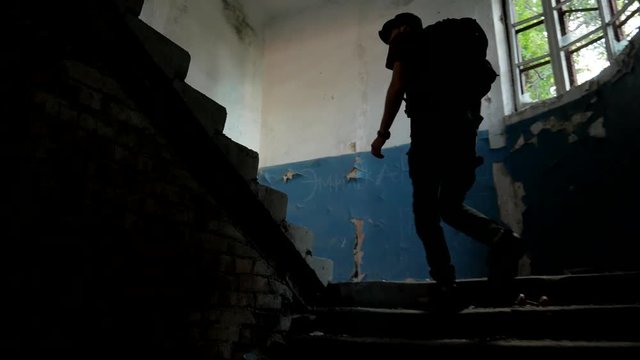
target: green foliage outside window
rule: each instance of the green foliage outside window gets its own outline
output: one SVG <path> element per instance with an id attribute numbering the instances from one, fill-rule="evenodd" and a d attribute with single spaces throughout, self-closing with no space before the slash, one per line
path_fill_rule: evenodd
<path id="1" fill-rule="evenodd" d="M 524 88 L 524 93 L 529 95 L 530 100 L 535 101 L 546 99 L 555 96 L 554 86 L 554 79 L 551 73 L 543 68 L 536 68 L 526 71 L 521 74 Z M 525 60 L 548 54 L 548 44 L 547 33 L 543 24 L 532 28 L 519 33 L 517 39 L 520 52 L 520 60 Z M 522 21 L 542 13 L 542 5 L 541 0 L 532 1 L 530 0 L 513 0 L 514 12 L 516 21 Z M 519 28 L 525 27 L 537 20 L 522 24 Z"/>

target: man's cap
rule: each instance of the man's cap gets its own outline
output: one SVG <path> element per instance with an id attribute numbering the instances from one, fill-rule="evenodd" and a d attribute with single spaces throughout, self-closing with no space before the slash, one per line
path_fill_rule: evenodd
<path id="1" fill-rule="evenodd" d="M 385 22 L 382 28 L 378 33 L 380 38 L 384 43 L 388 45 L 393 29 L 406 25 L 413 29 L 422 29 L 422 22 L 420 18 L 416 14 L 406 12 L 398 14 L 393 18 Z"/>

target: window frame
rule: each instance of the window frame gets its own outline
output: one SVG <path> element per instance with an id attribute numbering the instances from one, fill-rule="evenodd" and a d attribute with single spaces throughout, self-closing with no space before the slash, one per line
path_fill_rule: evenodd
<path id="1" fill-rule="evenodd" d="M 545 58 L 550 62 L 555 84 L 555 94 L 550 99 L 560 96 L 578 85 L 572 85 L 575 81 L 572 67 L 568 60 L 577 45 L 596 34 L 600 33 L 605 44 L 607 60 L 611 63 L 617 54 L 621 52 L 628 43 L 628 39 L 622 38 L 616 26 L 617 22 L 628 9 L 636 3 L 640 9 L 640 0 L 628 0 L 616 14 L 612 14 L 616 0 L 594 0 L 597 6 L 600 19 L 600 25 L 580 36 L 570 33 L 563 35 L 561 21 L 557 10 L 574 0 L 540 0 L 543 12 L 515 22 L 515 8 L 512 0 L 504 0 L 507 23 L 509 43 L 511 50 L 511 62 L 514 94 L 516 110 L 520 110 L 530 105 L 538 103 L 548 99 L 528 101 L 524 92 L 523 69 L 531 70 L 544 65 Z M 541 21 L 547 34 L 548 53 L 526 60 L 520 60 L 520 50 L 517 37 L 519 32 L 529 30 L 535 26 L 525 26 L 524 30 L 518 31 L 518 27 L 526 24 L 533 25 Z M 587 45 L 602 40 L 598 37 L 596 41 L 588 42 Z M 579 45 L 580 50 L 586 45 Z M 637 15 L 633 13 L 630 18 Z"/>

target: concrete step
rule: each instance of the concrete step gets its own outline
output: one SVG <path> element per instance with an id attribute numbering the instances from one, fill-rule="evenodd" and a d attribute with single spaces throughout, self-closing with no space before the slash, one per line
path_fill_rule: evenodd
<path id="1" fill-rule="evenodd" d="M 516 290 L 532 300 L 537 300 L 543 295 L 547 297 L 551 305 L 621 304 L 631 304 L 640 303 L 640 272 L 626 272 L 622 273 L 613 273 L 549 276 L 536 276 L 520 277 L 516 279 Z M 367 282 L 330 284 L 327 288 L 325 304 L 332 306 L 341 306 L 416 309 L 423 309 L 436 289 L 436 285 L 433 281 L 413 282 L 397 282 L 373 281 Z M 488 291 L 486 278 L 478 279 L 465 279 L 458 281 L 458 293 L 463 301 L 470 305 L 480 305 Z"/>
<path id="2" fill-rule="evenodd" d="M 327 286 L 333 279 L 333 260 L 326 258 L 319 257 L 313 256 L 307 256 L 306 258 L 307 262 L 311 268 L 315 271 L 323 285 Z"/>
<path id="3" fill-rule="evenodd" d="M 326 286 L 333 280 L 333 269 L 334 265 L 333 260 L 326 258 L 318 257 L 313 255 L 312 251 L 314 240 L 314 235 L 312 231 L 306 227 L 286 222 L 283 225 L 285 233 L 293 243 L 298 251 L 316 273 L 321 282 Z"/>
<path id="4" fill-rule="evenodd" d="M 174 86 L 194 115 L 202 124 L 210 135 L 223 132 L 226 120 L 227 114 L 226 108 L 219 104 L 188 84 L 182 80 L 176 79 L 173 84 Z"/>
<path id="5" fill-rule="evenodd" d="M 286 218 L 288 202 L 288 198 L 287 194 L 262 184 L 256 182 L 251 184 L 253 190 L 277 223 L 283 224 Z"/>
<path id="6" fill-rule="evenodd" d="M 374 337 L 415 340 L 454 339 L 481 340 L 504 338 L 527 340 L 613 341 L 640 342 L 640 333 L 633 330 L 640 319 L 640 305 L 586 305 L 580 306 L 542 307 L 478 308 L 467 309 L 457 313 L 445 313 L 414 310 L 381 309 L 369 308 L 317 308 L 308 316 L 297 317 L 292 323 L 290 331 L 291 335 L 302 335 L 318 333 L 337 336 L 346 335 L 353 337 Z"/>
<path id="7" fill-rule="evenodd" d="M 315 360 L 336 358 L 337 353 L 339 359 L 401 359 L 446 358 L 450 359 L 465 355 L 472 355 L 476 358 L 486 356 L 498 355 L 507 356 L 525 356 L 529 358 L 544 356 L 568 356 L 575 357 L 608 356 L 612 358 L 634 358 L 640 354 L 640 342 L 610 341 L 573 341 L 535 340 L 501 339 L 477 340 L 455 339 L 425 340 L 411 340 L 370 337 L 361 338 L 345 336 L 334 336 L 317 333 L 312 335 L 299 336 L 289 339 L 289 346 L 278 358 L 287 360 L 300 359 Z"/>
<path id="8" fill-rule="evenodd" d="M 234 164 L 237 170 L 246 181 L 251 182 L 257 181 L 257 177 L 259 158 L 258 153 L 234 141 L 220 132 L 212 134 L 212 138 L 231 162 Z M 215 164 L 211 164 L 211 166 L 215 166 Z"/>
<path id="9" fill-rule="evenodd" d="M 298 225 L 286 222 L 284 225 L 284 229 L 285 233 L 294 244 L 300 253 L 302 257 L 313 256 L 312 252 L 314 240 L 314 234 L 310 229 L 303 226 Z"/>
<path id="10" fill-rule="evenodd" d="M 178 45 L 137 17 L 129 14 L 125 14 L 125 20 L 132 30 L 136 33 L 142 44 L 151 55 L 158 65 L 170 79 L 178 79 L 183 80 L 186 78 L 191 58 L 189 53 Z"/>

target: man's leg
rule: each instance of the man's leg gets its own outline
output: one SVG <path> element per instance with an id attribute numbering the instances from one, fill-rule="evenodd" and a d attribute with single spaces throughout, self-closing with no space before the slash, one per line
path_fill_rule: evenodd
<path id="1" fill-rule="evenodd" d="M 418 164 L 430 163 L 423 157 L 410 150 L 409 157 L 409 173 L 413 186 L 413 204 L 414 220 L 417 234 L 423 244 L 427 261 L 430 271 L 430 275 L 432 279 L 442 285 L 452 285 L 455 281 L 455 270 L 452 264 L 449 251 L 440 222 L 441 221 L 438 209 L 438 197 L 440 182 L 439 173 L 431 171 L 428 175 L 423 171 L 418 171 Z"/>
<path id="2" fill-rule="evenodd" d="M 496 303 L 503 302 L 503 306 L 508 304 L 515 299 L 513 281 L 517 275 L 518 262 L 524 251 L 522 240 L 507 227 L 491 219 L 474 209 L 464 204 L 464 197 L 475 181 L 475 166 L 459 167 L 445 174 L 440 190 L 440 212 L 443 220 L 453 227 L 472 238 L 489 246 L 489 270 L 488 277 L 489 285 L 495 298 L 492 302 Z"/>

